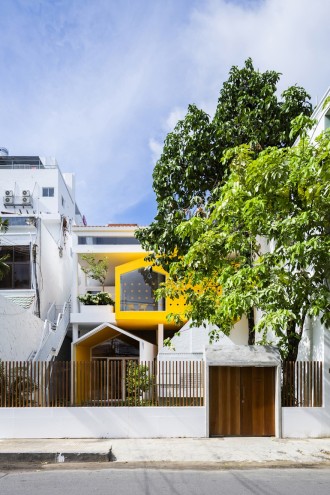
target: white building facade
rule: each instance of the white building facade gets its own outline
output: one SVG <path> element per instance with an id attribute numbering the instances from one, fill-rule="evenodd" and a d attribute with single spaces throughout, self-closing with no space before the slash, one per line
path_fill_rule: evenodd
<path id="1" fill-rule="evenodd" d="M 7 229 L 0 233 L 0 256 L 6 256 L 6 263 L 10 269 L 5 271 L 0 282 L 0 296 L 19 306 L 26 314 L 26 341 L 29 341 L 29 329 L 36 328 L 35 321 L 32 326 L 30 315 L 44 322 L 42 335 L 38 335 L 39 346 L 27 352 L 19 352 L 16 346 L 11 355 L 0 355 L 1 359 L 31 359 L 37 357 L 50 331 L 54 332 L 57 327 L 59 314 L 63 314 L 64 303 L 68 304 L 71 290 L 72 268 L 72 256 L 71 229 L 73 225 L 82 223 L 82 217 L 75 201 L 74 174 L 62 174 L 55 160 L 32 156 L 11 156 L 5 148 L 0 148 L 0 194 L 1 208 L 0 216 L 7 224 Z M 5 320 L 7 331 L 0 333 L 0 340 L 13 338 L 17 327 L 14 317 L 10 322 L 8 318 Z M 54 356 L 58 353 L 62 340 L 53 338 L 53 344 L 47 353 L 42 355 L 42 359 L 50 359 L 50 350 Z"/>

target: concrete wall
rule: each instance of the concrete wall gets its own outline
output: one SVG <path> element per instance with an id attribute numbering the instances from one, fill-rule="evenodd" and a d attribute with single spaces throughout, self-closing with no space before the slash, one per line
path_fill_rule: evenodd
<path id="1" fill-rule="evenodd" d="M 134 438 L 205 437 L 205 407 L 137 407 L 133 408 L 127 407 L 109 408 L 105 407 L 97 408 L 93 407 L 79 408 L 73 407 L 69 408 L 0 408 L 0 438 Z"/>
<path id="2" fill-rule="evenodd" d="M 41 318 L 44 319 L 51 303 L 61 306 L 68 300 L 71 292 L 72 275 L 73 269 L 71 251 L 71 239 L 68 235 L 65 243 L 60 241 L 61 237 L 60 230 L 60 221 L 55 222 L 41 222 L 40 246 L 38 246 L 39 256 L 38 255 L 39 269 L 38 278 L 39 282 Z M 61 245 L 63 249 L 60 256 L 59 245 Z"/>
<path id="3" fill-rule="evenodd" d="M 282 408 L 282 436 L 292 438 L 325 437 L 330 437 L 330 330 L 325 329 L 318 321 L 316 329 L 324 335 L 324 352 L 323 375 L 323 407 L 315 408 Z"/>
<path id="4" fill-rule="evenodd" d="M 24 309 L 5 298 L 0 295 L 0 358 L 4 361 L 9 360 L 16 361 L 27 360 L 34 351 L 37 351 L 43 336 L 44 330 L 44 322 Z"/>
<path id="5" fill-rule="evenodd" d="M 283 438 L 317 438 L 330 437 L 330 413 L 329 408 L 322 407 L 318 408 L 294 408 L 282 407 L 282 434 Z"/>

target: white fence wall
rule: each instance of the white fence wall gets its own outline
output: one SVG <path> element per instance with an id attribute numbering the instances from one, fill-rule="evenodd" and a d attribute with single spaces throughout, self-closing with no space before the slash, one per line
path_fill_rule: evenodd
<path id="1" fill-rule="evenodd" d="M 0 438 L 144 438 L 156 438 L 189 437 L 201 438 L 206 437 L 206 407 L 125 407 L 109 408 L 105 407 L 33 408 L 0 408 Z M 330 437 L 330 414 L 326 408 L 282 408 L 282 438 L 313 438 Z"/>
<path id="2" fill-rule="evenodd" d="M 283 407 L 282 410 L 282 438 L 317 438 L 330 437 L 330 411 L 324 407 L 315 408 Z"/>
<path id="3" fill-rule="evenodd" d="M 0 408 L 0 438 L 146 438 L 195 437 L 206 437 L 205 407 L 122 407 L 112 408 L 74 407 L 64 408 Z"/>

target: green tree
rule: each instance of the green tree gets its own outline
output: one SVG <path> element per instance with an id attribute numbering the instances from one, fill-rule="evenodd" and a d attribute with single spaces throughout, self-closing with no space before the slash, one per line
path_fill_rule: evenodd
<path id="1" fill-rule="evenodd" d="M 148 394 L 152 392 L 152 387 L 154 383 L 154 377 L 149 368 L 146 364 L 138 363 L 132 361 L 128 361 L 126 371 L 126 384 L 127 396 L 126 401 L 127 405 L 132 405 L 136 406 L 143 405 L 150 405 L 150 398 Z"/>
<path id="2" fill-rule="evenodd" d="M 204 216 L 207 203 L 213 202 L 214 190 L 227 179 L 229 160 L 222 160 L 225 150 L 249 142 L 255 155 L 267 146 L 283 147 L 292 145 L 296 136 L 290 133 L 290 121 L 300 114 L 310 115 L 312 108 L 309 100 L 309 96 L 303 88 L 295 86 L 290 87 L 282 93 L 282 100 L 278 99 L 276 92 L 280 74 L 275 71 L 260 72 L 255 70 L 250 57 L 241 70 L 235 66 L 231 68 L 228 80 L 223 84 L 213 120 L 202 110 L 190 104 L 185 118 L 178 122 L 173 132 L 169 133 L 165 140 L 162 154 L 155 167 L 153 174 L 153 187 L 156 194 L 157 214 L 151 225 L 138 231 L 137 236 L 146 250 L 152 252 L 150 260 L 168 270 L 170 264 L 189 249 L 189 239 L 179 236 L 175 228 L 182 222 L 194 216 Z"/>
<path id="3" fill-rule="evenodd" d="M 164 291 L 169 297 L 177 297 L 183 294 L 187 298 L 186 316 L 199 326 L 205 320 L 217 325 L 227 335 L 234 323 L 253 308 L 261 310 L 262 316 L 255 330 L 262 333 L 266 341 L 269 329 L 275 333 L 284 359 L 295 361 L 306 317 L 319 317 L 326 327 L 330 327 L 330 187 L 330 131 L 323 132 L 314 143 L 310 141 L 306 130 L 313 122 L 301 115 L 294 122 L 292 136 L 301 130 L 300 142 L 294 147 L 284 148 L 269 147 L 255 157 L 253 149 L 247 145 L 228 151 L 225 158 L 231 161 L 230 174 L 226 183 L 216 191 L 217 200 L 209 206 L 207 218 L 195 217 L 177 227 L 177 235 L 188 240 L 190 247 L 185 256 L 171 264 L 169 281 Z M 216 338 L 218 333 L 215 329 L 211 337 Z"/>
<path id="4" fill-rule="evenodd" d="M 97 260 L 92 254 L 81 255 L 82 260 L 86 261 L 87 266 L 81 266 L 82 271 L 89 277 L 101 283 L 102 287 L 102 292 L 104 292 L 104 286 L 108 270 L 108 260 L 104 259 Z"/>

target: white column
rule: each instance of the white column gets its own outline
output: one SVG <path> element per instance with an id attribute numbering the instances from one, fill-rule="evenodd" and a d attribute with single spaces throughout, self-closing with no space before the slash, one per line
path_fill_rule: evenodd
<path id="1" fill-rule="evenodd" d="M 329 419 L 330 409 L 330 331 L 323 326 L 324 336 L 324 351 L 323 384 L 323 403 L 325 410 L 327 412 L 327 416 Z"/>
<path id="2" fill-rule="evenodd" d="M 164 325 L 162 324 L 158 324 L 157 333 L 157 338 L 158 352 L 160 351 L 163 346 L 164 338 Z"/>
<path id="3" fill-rule="evenodd" d="M 73 313 L 77 313 L 79 311 L 78 306 L 78 298 L 77 300 L 78 294 L 78 254 L 74 252 L 73 253 L 73 276 L 71 294 L 71 299 L 72 311 Z"/>
<path id="4" fill-rule="evenodd" d="M 79 329 L 78 324 L 72 324 L 72 342 L 75 342 L 79 337 Z"/>

